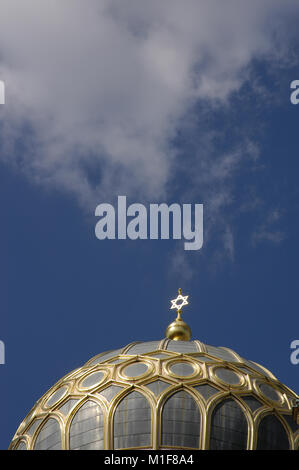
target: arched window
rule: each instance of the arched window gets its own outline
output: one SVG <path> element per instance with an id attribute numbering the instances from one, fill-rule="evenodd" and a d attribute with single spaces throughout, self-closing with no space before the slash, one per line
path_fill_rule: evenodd
<path id="1" fill-rule="evenodd" d="M 185 391 L 178 391 L 169 398 L 164 405 L 162 417 L 162 446 L 189 447 L 199 449 L 200 437 L 201 417 L 199 408 L 193 397 Z"/>
<path id="2" fill-rule="evenodd" d="M 216 405 L 215 409 L 213 411 L 211 421 L 210 444 L 210 449 L 217 450 L 223 450 L 246 449 L 247 445 L 248 427 L 247 420 L 239 404 L 233 399 L 229 398 L 224 400 Z"/>
<path id="3" fill-rule="evenodd" d="M 257 450 L 285 450 L 289 449 L 289 441 L 288 436 L 284 427 L 278 418 L 273 414 L 269 414 L 264 416 L 259 424 L 258 433 Z"/>
<path id="4" fill-rule="evenodd" d="M 14 449 L 15 450 L 27 450 L 27 447 L 25 442 L 24 441 L 20 441 Z"/>
<path id="5" fill-rule="evenodd" d="M 99 450 L 104 449 L 104 421 L 102 409 L 98 404 L 91 400 L 87 400 L 79 409 L 76 413 L 72 421 L 70 428 L 70 449 L 75 450 Z"/>
<path id="6" fill-rule="evenodd" d="M 119 449 L 139 447 L 147 447 L 151 446 L 151 411 L 150 406 L 146 398 L 138 392 L 134 391 L 124 397 L 117 406 L 114 416 L 114 449 Z"/>
<path id="7" fill-rule="evenodd" d="M 35 442 L 34 449 L 37 450 L 61 450 L 61 433 L 59 424 L 56 419 L 50 418 L 46 422 L 42 427 L 38 433 L 37 438 Z"/>

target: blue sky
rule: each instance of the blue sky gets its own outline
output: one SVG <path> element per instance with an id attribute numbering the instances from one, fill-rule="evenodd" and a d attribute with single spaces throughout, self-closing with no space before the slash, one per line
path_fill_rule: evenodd
<path id="1" fill-rule="evenodd" d="M 1 324 L 0 337 L 6 347 L 6 364 L 0 365 L 1 399 L 0 448 L 7 448 L 19 424 L 39 397 L 61 377 L 98 353 L 123 346 L 133 341 L 161 339 L 174 314 L 168 309 L 180 286 L 191 302 L 183 316 L 192 329 L 193 337 L 207 344 L 230 347 L 244 357 L 266 366 L 285 384 L 299 394 L 299 366 L 290 363 L 290 343 L 299 338 L 298 323 L 299 200 L 298 179 L 298 139 L 299 107 L 290 103 L 290 82 L 299 78 L 298 5 L 296 1 L 278 1 L 228 2 L 224 12 L 217 2 L 190 1 L 187 8 L 181 2 L 99 1 L 90 0 L 84 10 L 79 0 L 46 2 L 27 0 L 20 6 L 11 0 L 2 2 L 0 20 L 0 78 L 6 84 L 6 104 L 0 106 L 0 197 L 2 227 L 0 233 Z M 199 251 L 184 251 L 183 240 L 98 240 L 95 235 L 95 207 L 101 203 L 115 204 L 118 195 L 126 195 L 129 203 L 204 204 L 204 245 Z"/>

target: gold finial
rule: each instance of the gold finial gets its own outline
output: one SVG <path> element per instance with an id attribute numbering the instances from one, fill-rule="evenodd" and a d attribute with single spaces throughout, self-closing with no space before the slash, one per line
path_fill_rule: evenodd
<path id="1" fill-rule="evenodd" d="M 187 300 L 189 296 L 184 296 L 183 297 L 181 287 L 178 291 L 178 295 L 176 299 L 171 300 L 171 305 L 170 309 L 177 309 L 177 317 L 174 322 L 169 325 L 166 330 L 166 337 L 167 337 L 173 340 L 183 340 L 188 341 L 191 337 L 191 331 L 188 325 L 181 319 L 182 307 L 189 304 Z"/>

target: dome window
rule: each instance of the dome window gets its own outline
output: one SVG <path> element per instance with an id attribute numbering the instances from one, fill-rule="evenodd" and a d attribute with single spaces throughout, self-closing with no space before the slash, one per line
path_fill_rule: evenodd
<path id="1" fill-rule="evenodd" d="M 70 450 L 100 450 L 104 449 L 104 422 L 103 413 L 100 406 L 92 400 L 89 400 L 83 404 L 76 413 L 72 421 L 70 429 Z"/>
<path id="2" fill-rule="evenodd" d="M 235 372 L 227 368 L 223 367 L 219 367 L 215 369 L 215 374 L 217 378 L 221 380 L 221 381 L 230 385 L 240 385 L 241 383 L 241 377 Z"/>
<path id="3" fill-rule="evenodd" d="M 124 371 L 122 371 L 125 376 L 131 378 L 136 378 L 142 376 L 147 373 L 148 369 L 148 365 L 145 364 L 140 362 L 136 362 L 136 363 L 129 365 L 122 370 Z"/>
<path id="4" fill-rule="evenodd" d="M 282 396 L 281 396 L 280 392 L 270 385 L 266 383 L 260 383 L 259 385 L 259 389 L 263 395 L 267 398 L 272 401 L 278 402 L 282 402 L 283 400 Z"/>
<path id="5" fill-rule="evenodd" d="M 50 407 L 51 407 L 56 404 L 59 400 L 66 395 L 68 389 L 69 388 L 65 386 L 63 387 L 62 387 L 57 390 L 50 396 L 45 405 L 47 408 Z"/>
<path id="6" fill-rule="evenodd" d="M 283 425 L 277 417 L 273 414 L 269 414 L 264 416 L 259 424 L 258 433 L 257 450 L 289 450 L 289 441 L 287 433 Z"/>
<path id="7" fill-rule="evenodd" d="M 92 388 L 101 383 L 103 379 L 105 374 L 101 371 L 97 371 L 90 374 L 83 379 L 80 385 L 80 388 L 88 388 L 86 389 Z"/>
<path id="8" fill-rule="evenodd" d="M 263 406 L 263 404 L 253 396 L 251 395 L 244 395 L 240 398 L 248 405 L 252 412 L 253 412 Z"/>
<path id="9" fill-rule="evenodd" d="M 170 373 L 179 377 L 186 377 L 191 376 L 195 374 L 195 370 L 192 364 L 186 362 L 180 361 L 178 362 L 172 363 L 169 367 Z"/>
<path id="10" fill-rule="evenodd" d="M 216 388 L 208 384 L 200 384 L 202 385 L 194 386 L 194 387 L 200 394 L 201 395 L 207 400 L 214 395 L 219 392 L 219 389 Z"/>
<path id="11" fill-rule="evenodd" d="M 35 441 L 34 450 L 61 450 L 61 433 L 59 424 L 56 419 L 50 418 L 45 423 L 40 430 Z"/>
<path id="12" fill-rule="evenodd" d="M 169 383 L 162 380 L 156 380 L 152 382 L 145 385 L 149 389 L 157 396 L 165 390 L 165 389 L 170 387 L 170 385 Z"/>
<path id="13" fill-rule="evenodd" d="M 212 414 L 211 425 L 210 445 L 210 449 L 215 450 L 245 450 L 247 446 L 248 427 L 247 420 L 239 404 L 234 399 L 227 399 L 217 404 Z"/>
<path id="14" fill-rule="evenodd" d="M 145 397 L 140 392 L 133 391 L 124 397 L 117 406 L 114 416 L 113 428 L 114 442 L 114 449 L 138 448 L 151 446 L 151 422 L 152 422 L 150 405 Z"/>
<path id="15" fill-rule="evenodd" d="M 25 442 L 24 441 L 20 441 L 19 445 L 18 443 L 17 446 L 16 445 L 15 450 L 27 450 L 27 447 Z"/>
<path id="16" fill-rule="evenodd" d="M 123 391 L 123 387 L 116 385 L 111 385 L 107 387 L 99 392 L 100 395 L 103 396 L 109 403 L 122 389 Z"/>
<path id="17" fill-rule="evenodd" d="M 200 445 L 200 438 L 201 416 L 199 408 L 195 400 L 188 392 L 181 390 L 172 395 L 166 402 L 163 409 L 162 420 L 162 446 L 165 447 L 171 446 L 180 447 L 186 447 L 199 449 Z"/>

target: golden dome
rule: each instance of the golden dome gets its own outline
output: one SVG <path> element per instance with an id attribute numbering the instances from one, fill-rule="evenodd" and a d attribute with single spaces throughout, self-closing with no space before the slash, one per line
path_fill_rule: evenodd
<path id="1" fill-rule="evenodd" d="M 244 359 L 229 348 L 209 346 L 197 340 L 189 341 L 179 341 L 165 338 L 157 341 L 135 342 L 119 349 L 102 353 L 94 357 L 81 367 L 64 376 L 40 398 L 20 425 L 10 445 L 9 449 L 143 449 L 187 449 L 299 449 L 299 427 L 292 416 L 293 401 L 299 398 L 293 391 L 278 381 L 272 373 L 262 366 Z"/>

